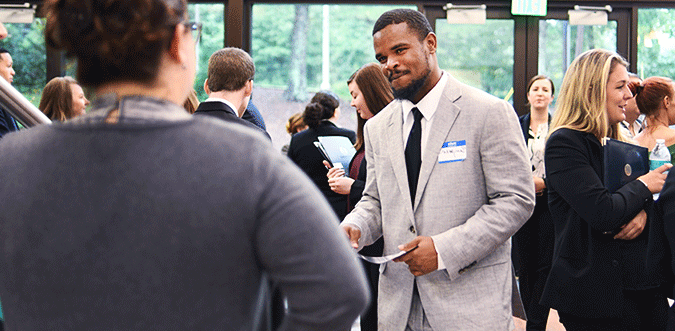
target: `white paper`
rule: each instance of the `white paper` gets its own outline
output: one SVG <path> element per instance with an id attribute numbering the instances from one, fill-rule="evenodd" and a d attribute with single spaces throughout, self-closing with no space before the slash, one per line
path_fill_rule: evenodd
<path id="1" fill-rule="evenodd" d="M 416 249 L 419 246 L 415 246 L 415 247 L 407 251 L 401 251 L 397 253 L 389 255 L 383 256 L 374 257 L 370 256 L 366 256 L 359 254 L 358 254 L 360 258 L 371 263 L 378 264 L 383 264 L 393 260 L 406 254 Z"/>

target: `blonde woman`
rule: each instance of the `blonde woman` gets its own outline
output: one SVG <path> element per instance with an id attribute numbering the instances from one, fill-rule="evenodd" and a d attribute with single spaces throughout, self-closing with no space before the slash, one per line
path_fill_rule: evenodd
<path id="1" fill-rule="evenodd" d="M 620 56 L 610 51 L 596 49 L 581 54 L 573 61 L 564 78 L 545 151 L 545 159 L 550 211 L 553 217 L 556 238 L 551 269 L 542 298 L 541 303 L 557 310 L 562 323 L 568 331 L 582 330 L 662 330 L 665 326 L 668 305 L 659 288 L 661 281 L 646 268 L 647 231 L 643 231 L 648 220 L 645 211 L 652 202 L 652 194 L 661 191 L 669 165 L 665 165 L 623 186 L 615 192 L 609 192 L 603 183 L 603 154 L 601 139 L 607 137 L 624 140 L 619 133 L 618 124 L 625 119 L 624 108 L 632 95 L 628 87 L 629 80 L 626 61 Z"/>

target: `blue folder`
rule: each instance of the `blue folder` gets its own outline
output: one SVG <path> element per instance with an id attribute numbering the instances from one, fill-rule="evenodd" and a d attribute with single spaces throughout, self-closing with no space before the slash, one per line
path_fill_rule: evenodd
<path id="1" fill-rule="evenodd" d="M 350 139 L 343 136 L 320 136 L 318 139 L 330 159 L 329 161 L 335 166 L 342 167 L 345 172 L 345 176 L 349 176 L 349 165 L 356 151 Z"/>
<path id="2" fill-rule="evenodd" d="M 649 154 L 647 148 L 613 139 L 605 138 L 603 150 L 604 156 L 604 182 L 605 186 L 610 192 L 614 192 L 624 185 L 649 172 Z"/>

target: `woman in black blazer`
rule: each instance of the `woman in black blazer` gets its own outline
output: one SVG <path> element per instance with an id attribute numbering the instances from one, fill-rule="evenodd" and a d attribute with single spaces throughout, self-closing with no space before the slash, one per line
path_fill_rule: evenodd
<path id="1" fill-rule="evenodd" d="M 632 97 L 627 85 L 629 80 L 625 60 L 615 53 L 597 49 L 582 53 L 573 61 L 564 78 L 545 151 L 545 159 L 550 211 L 554 221 L 555 241 L 551 270 L 540 303 L 558 311 L 562 323 L 568 331 L 583 330 L 664 330 L 668 305 L 661 288 L 661 279 L 650 269 L 645 267 L 648 219 L 645 211 L 652 202 L 652 194 L 661 191 L 669 165 L 665 165 L 625 185 L 612 193 L 603 184 L 603 152 L 601 140 L 606 137 L 625 140 L 619 132 L 618 124 L 625 119 L 624 110 L 627 100 Z"/>
<path id="2" fill-rule="evenodd" d="M 344 136 L 350 139 L 353 144 L 357 138 L 354 131 L 337 127 L 333 122 L 339 117 L 339 98 L 331 92 L 322 91 L 315 94 L 303 112 L 303 120 L 309 128 L 292 136 L 287 155 L 292 160 L 306 173 L 324 195 L 341 221 L 347 215 L 347 197 L 332 191 L 326 180 L 328 170 L 323 164 L 324 159 L 314 144 L 320 136 Z"/>

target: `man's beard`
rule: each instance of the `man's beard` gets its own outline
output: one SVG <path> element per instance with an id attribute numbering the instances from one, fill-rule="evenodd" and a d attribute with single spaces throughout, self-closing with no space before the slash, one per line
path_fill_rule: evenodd
<path id="1" fill-rule="evenodd" d="M 414 80 L 407 86 L 401 88 L 397 90 L 392 86 L 393 95 L 395 99 L 404 100 L 408 100 L 415 103 L 414 98 L 415 96 L 424 85 L 429 77 L 431 70 L 429 67 L 429 60 L 425 57 L 426 66 L 426 70 L 419 78 Z M 389 78 L 391 84 L 391 77 L 394 73 L 390 73 Z"/>
<path id="2" fill-rule="evenodd" d="M 425 83 L 428 77 L 429 72 L 427 72 L 418 79 L 414 80 L 407 86 L 400 89 L 396 89 L 392 87 L 393 95 L 395 99 L 404 100 L 402 99 L 408 100 L 414 103 L 415 101 L 413 100 L 416 95 Z"/>

